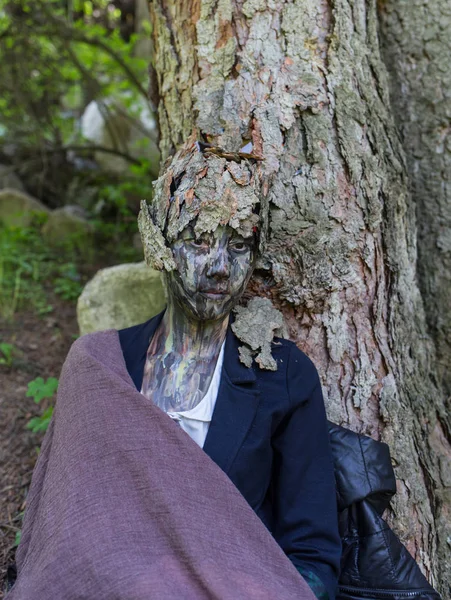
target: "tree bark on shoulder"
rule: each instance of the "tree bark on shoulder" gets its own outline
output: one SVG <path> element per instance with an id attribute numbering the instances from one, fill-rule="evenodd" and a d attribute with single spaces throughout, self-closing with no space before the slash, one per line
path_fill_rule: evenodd
<path id="1" fill-rule="evenodd" d="M 229 150 L 237 150 L 251 140 L 254 152 L 264 155 L 271 215 L 270 237 L 263 265 L 254 278 L 252 292 L 269 297 L 284 314 L 291 338 L 313 359 L 321 375 L 330 420 L 389 443 L 399 487 L 392 514 L 392 525 L 433 584 L 444 589 L 451 582 L 450 566 L 445 566 L 446 544 L 445 519 L 451 477 L 446 468 L 451 454 L 442 394 L 434 376 L 435 348 L 427 333 L 423 302 L 417 283 L 416 218 L 408 186 L 406 160 L 390 104 L 388 75 L 381 56 L 375 0 L 291 0 L 152 0 L 151 7 L 161 142 L 163 160 L 195 129 L 206 139 Z"/>

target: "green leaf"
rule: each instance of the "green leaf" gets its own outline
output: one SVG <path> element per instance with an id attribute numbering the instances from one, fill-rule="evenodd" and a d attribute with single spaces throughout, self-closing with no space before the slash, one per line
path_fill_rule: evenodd
<path id="1" fill-rule="evenodd" d="M 3 357 L 0 357 L 0 364 L 8 366 L 11 366 L 13 361 L 13 354 L 14 346 L 11 344 L 5 342 L 1 342 L 3 343 L 0 343 L 0 351 L 3 355 Z"/>
<path id="2" fill-rule="evenodd" d="M 27 397 L 32 397 L 35 403 L 40 403 L 42 399 L 47 398 L 51 398 L 55 393 L 57 389 L 58 385 L 58 379 L 53 377 L 49 377 L 45 382 L 42 377 L 38 377 L 30 382 L 29 381 L 28 388 L 26 394 Z"/>
<path id="3" fill-rule="evenodd" d="M 47 430 L 51 420 L 53 413 L 53 406 L 49 406 L 40 417 L 34 417 L 27 423 L 26 428 L 31 430 L 33 433 L 43 432 Z"/>
<path id="4" fill-rule="evenodd" d="M 16 547 L 20 544 L 22 531 L 20 530 L 18 530 L 15 535 L 14 547 Z"/>

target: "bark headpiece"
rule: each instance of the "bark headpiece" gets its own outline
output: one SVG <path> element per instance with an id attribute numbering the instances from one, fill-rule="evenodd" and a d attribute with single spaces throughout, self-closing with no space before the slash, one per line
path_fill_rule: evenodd
<path id="1" fill-rule="evenodd" d="M 267 212 L 262 196 L 261 183 L 258 164 L 262 159 L 255 155 L 242 152 L 227 152 L 222 149 L 198 142 L 190 138 L 164 166 L 162 175 L 154 182 L 154 198 L 149 206 L 144 199 L 141 203 L 141 209 L 138 219 L 138 223 L 143 243 L 145 258 L 148 265 L 158 270 L 173 271 L 176 267 L 170 246 L 187 226 L 191 225 L 196 236 L 213 231 L 220 225 L 228 225 L 245 237 L 255 234 L 258 238 L 260 253 L 266 236 Z"/>

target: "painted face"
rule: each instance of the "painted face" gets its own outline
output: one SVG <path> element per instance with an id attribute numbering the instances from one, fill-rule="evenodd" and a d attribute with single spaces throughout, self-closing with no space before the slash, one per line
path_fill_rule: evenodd
<path id="1" fill-rule="evenodd" d="M 172 251 L 177 269 L 166 274 L 166 279 L 169 295 L 189 317 L 199 320 L 216 320 L 226 316 L 238 302 L 244 291 L 253 271 L 256 252 L 256 238 L 244 238 L 229 226 L 220 226 L 212 233 L 206 233 L 196 238 L 192 228 L 188 227 L 183 230 L 176 242 L 172 244 Z"/>

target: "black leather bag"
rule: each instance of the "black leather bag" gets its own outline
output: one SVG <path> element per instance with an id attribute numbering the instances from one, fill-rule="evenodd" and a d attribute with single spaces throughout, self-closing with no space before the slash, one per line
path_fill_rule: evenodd
<path id="1" fill-rule="evenodd" d="M 387 445 L 329 422 L 329 430 L 335 469 L 340 530 L 343 546 L 343 550 L 337 600 L 440 600 L 440 596 L 429 584 L 415 561 L 381 516 L 396 492 L 396 482 Z"/>

